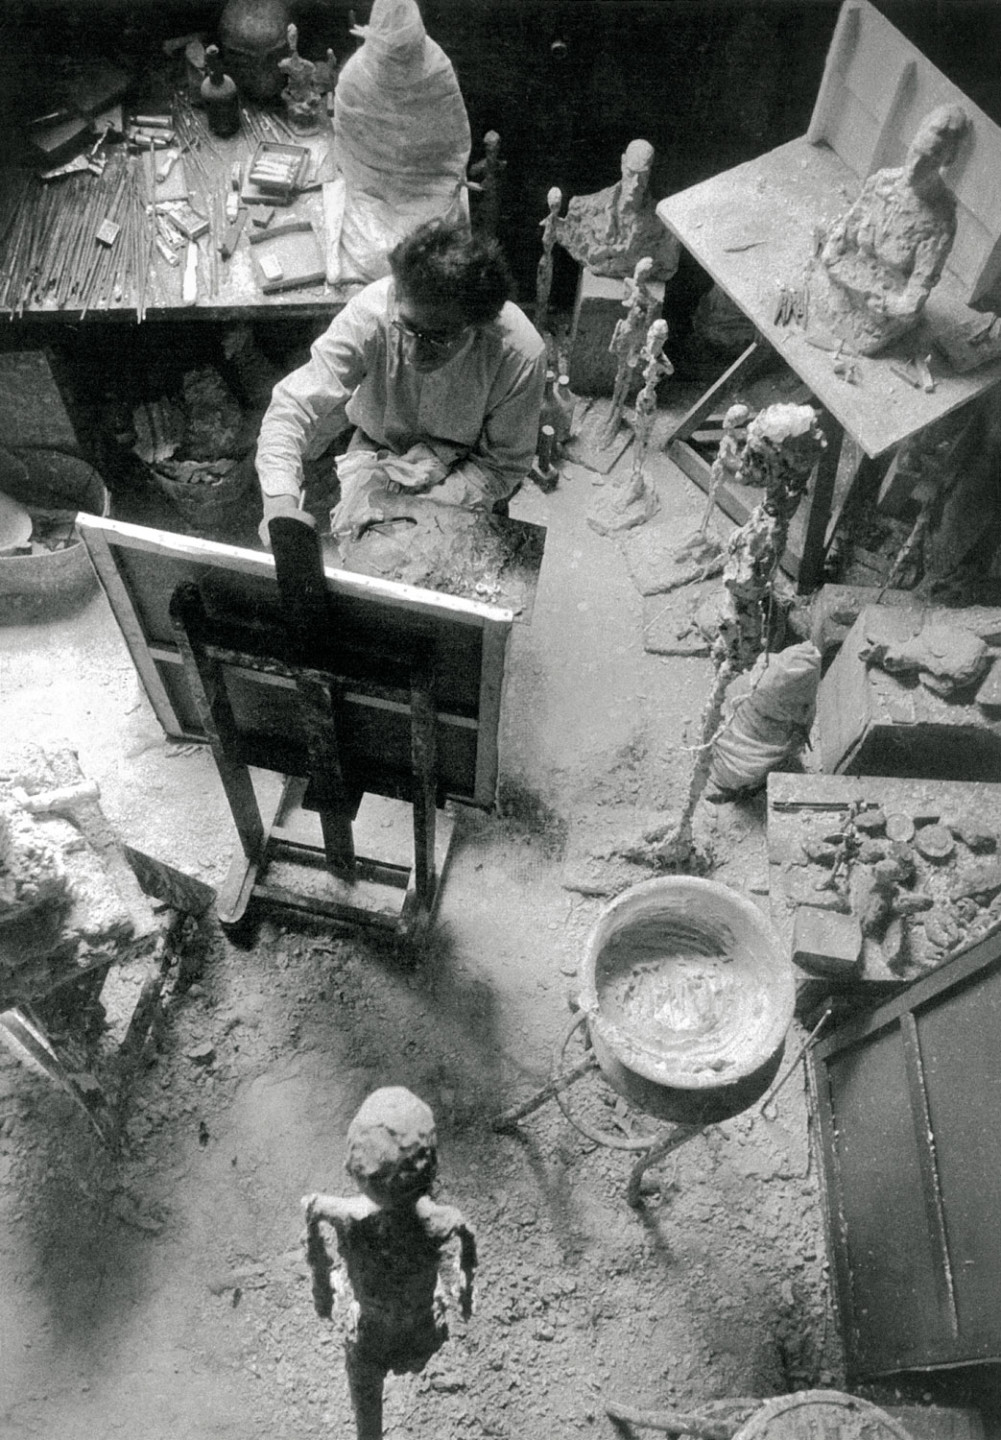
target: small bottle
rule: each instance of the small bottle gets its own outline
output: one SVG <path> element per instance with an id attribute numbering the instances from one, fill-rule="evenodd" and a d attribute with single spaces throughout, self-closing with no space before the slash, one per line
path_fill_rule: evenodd
<path id="1" fill-rule="evenodd" d="M 237 88 L 232 78 L 223 72 L 221 55 L 217 46 L 211 45 L 205 49 L 205 58 L 208 74 L 201 86 L 201 96 L 209 127 L 212 133 L 222 138 L 227 138 L 237 133 L 240 127 L 240 114 Z"/>

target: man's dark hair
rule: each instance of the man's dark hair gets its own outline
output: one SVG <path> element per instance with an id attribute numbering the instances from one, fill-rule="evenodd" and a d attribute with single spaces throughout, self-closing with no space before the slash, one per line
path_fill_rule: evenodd
<path id="1" fill-rule="evenodd" d="M 388 258 L 397 289 L 421 304 L 458 305 L 470 325 L 485 324 L 495 319 L 514 288 L 511 275 L 498 243 L 491 238 L 472 234 L 464 225 L 434 220 L 422 225 L 398 243 Z"/>

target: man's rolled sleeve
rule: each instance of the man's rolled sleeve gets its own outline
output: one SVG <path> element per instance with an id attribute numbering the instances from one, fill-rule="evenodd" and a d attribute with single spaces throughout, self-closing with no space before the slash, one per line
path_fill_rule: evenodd
<path id="1" fill-rule="evenodd" d="M 372 316 L 351 300 L 312 346 L 310 360 L 277 384 L 262 422 L 256 455 L 257 474 L 264 495 L 299 494 L 303 480 L 302 463 L 312 442 L 322 433 L 330 440 L 347 422 L 344 412 L 347 401 L 364 375 L 375 333 Z"/>

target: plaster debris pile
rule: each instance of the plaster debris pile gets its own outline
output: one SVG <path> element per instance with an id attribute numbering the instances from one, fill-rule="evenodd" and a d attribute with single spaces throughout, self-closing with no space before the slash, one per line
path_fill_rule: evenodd
<path id="1" fill-rule="evenodd" d="M 0 1008 L 36 1002 L 62 986 L 151 949 L 161 927 L 117 847 L 97 803 L 97 787 L 84 779 L 72 750 L 47 754 L 35 746 L 17 754 L 0 755 Z"/>
<path id="2" fill-rule="evenodd" d="M 185 373 L 180 397 L 163 396 L 135 407 L 132 416 L 133 435 L 132 452 L 148 466 L 158 486 L 179 511 L 182 519 L 192 531 L 218 537 L 239 524 L 256 488 L 251 455 L 254 430 L 253 418 L 240 404 L 217 370 L 209 366 Z"/>

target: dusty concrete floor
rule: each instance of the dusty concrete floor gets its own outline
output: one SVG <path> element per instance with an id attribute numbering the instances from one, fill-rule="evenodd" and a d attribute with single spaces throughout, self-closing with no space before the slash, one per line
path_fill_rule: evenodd
<path id="1" fill-rule="evenodd" d="M 603 1401 L 690 1408 L 715 1397 L 774 1393 L 843 1381 L 829 1298 L 816 1169 L 800 1077 L 783 1091 L 778 1121 L 766 1124 L 753 1110 L 705 1133 L 652 1172 L 642 1210 L 623 1201 L 630 1157 L 586 1142 L 552 1104 L 525 1121 L 516 1137 L 493 1134 L 489 1117 L 547 1079 L 554 1042 L 565 1028 L 583 944 L 603 901 L 564 887 L 563 841 L 575 818 L 610 806 L 658 811 L 677 797 L 710 669 L 706 660 L 656 658 L 641 649 L 641 603 L 616 544 L 591 532 L 584 519 L 595 488 L 590 472 L 571 467 L 552 496 L 528 488 L 513 513 L 548 525 L 547 549 L 532 627 L 516 626 L 509 654 L 502 740 L 504 815 L 463 814 L 429 954 L 415 969 L 374 942 L 267 918 L 240 948 L 219 935 L 201 983 L 170 1002 L 158 1045 L 139 1081 L 123 1156 L 103 1154 L 72 1102 L 0 1055 L 0 1433 L 8 1440 L 100 1440 L 123 1433 L 153 1440 L 256 1440 L 353 1434 L 336 1331 L 315 1319 L 300 1249 L 300 1196 L 313 1189 L 342 1190 L 344 1128 L 365 1092 L 382 1083 L 405 1083 L 429 1100 L 439 1118 L 442 1196 L 461 1207 L 478 1230 L 481 1254 L 477 1311 L 419 1377 L 391 1378 L 387 1391 L 387 1436 L 553 1439 L 614 1434 Z M 42 741 L 69 736 L 123 839 L 215 884 L 224 876 L 233 837 L 220 787 L 206 751 L 165 742 L 102 594 L 80 612 L 56 625 L 0 628 L 0 734 Z M 765 868 L 760 808 L 706 813 L 723 880 L 755 893 Z M 701 515 L 702 496 L 658 453 L 650 459 L 665 524 L 683 536 Z M 579 1102 L 614 1126 L 623 1108 L 600 1081 Z M 215 1047 L 211 1063 L 195 1058 L 206 1041 Z"/>

